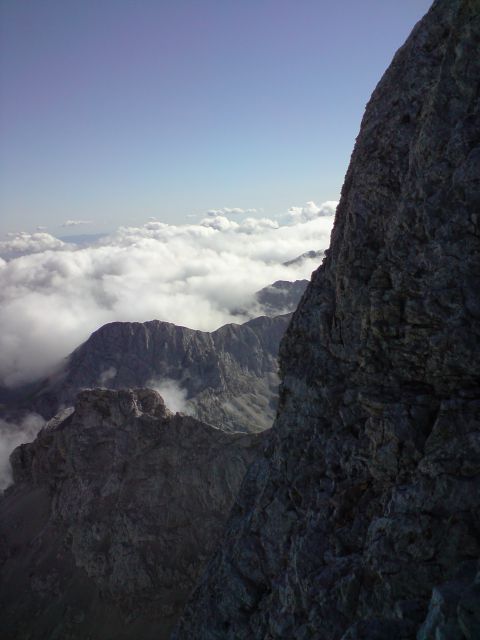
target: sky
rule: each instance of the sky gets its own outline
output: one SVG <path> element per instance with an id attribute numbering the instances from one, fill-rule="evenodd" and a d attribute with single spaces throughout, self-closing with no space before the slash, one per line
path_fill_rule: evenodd
<path id="1" fill-rule="evenodd" d="M 210 210 L 241 209 L 253 217 L 274 216 L 302 203 L 337 200 L 367 100 L 395 52 L 430 5 L 429 0 L 207 0 L 0 0 L 0 233 L 46 231 L 55 236 L 111 232 L 121 225 L 141 225 L 151 217 L 174 225 L 201 220 Z"/>

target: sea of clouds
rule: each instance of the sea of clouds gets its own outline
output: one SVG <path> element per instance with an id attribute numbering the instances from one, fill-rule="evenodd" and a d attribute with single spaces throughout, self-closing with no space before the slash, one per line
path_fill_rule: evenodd
<path id="1" fill-rule="evenodd" d="M 322 250 L 328 248 L 336 202 L 326 202 L 319 206 L 311 201 L 302 207 L 292 207 L 285 215 L 274 218 L 242 216 L 239 209 L 212 210 L 201 222 L 175 226 L 153 220 L 140 227 L 123 227 L 92 245 L 80 247 L 63 242 L 45 232 L 13 234 L 0 244 L 0 383 L 10 387 L 32 381 L 51 372 L 77 346 L 101 325 L 113 321 L 143 321 L 159 319 L 201 330 L 212 330 L 228 322 L 241 322 L 244 318 L 238 316 L 238 308 L 246 308 L 257 290 L 277 280 L 292 280 L 309 277 L 319 260 L 304 260 L 287 267 L 283 263 L 311 250 Z"/>

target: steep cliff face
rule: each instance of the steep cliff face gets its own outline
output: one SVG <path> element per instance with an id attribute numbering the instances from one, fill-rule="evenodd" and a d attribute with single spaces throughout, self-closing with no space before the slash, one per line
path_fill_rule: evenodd
<path id="1" fill-rule="evenodd" d="M 278 391 L 278 348 L 290 319 L 287 315 L 275 317 L 259 317 L 241 325 L 228 324 L 211 333 L 195 330 L 156 320 L 143 323 L 118 322 L 104 325 L 71 354 L 63 371 L 41 386 L 35 393 L 30 390 L 23 403 L 27 409 L 36 411 L 48 418 L 55 414 L 60 407 L 72 405 L 78 391 L 84 388 L 103 387 L 117 389 L 136 387 L 155 387 L 172 391 L 182 405 L 181 409 L 204 421 L 228 431 L 260 431 L 270 427 L 273 422 Z"/>
<path id="2" fill-rule="evenodd" d="M 17 448 L 11 456 L 15 482 L 0 499 L 0 627 L 2 640 L 43 639 L 97 640 L 142 638 L 159 640 L 167 638 L 208 555 L 213 551 L 248 465 L 256 456 L 261 435 L 225 433 L 190 417 L 170 413 L 158 393 L 148 389 L 131 391 L 94 390 L 80 393 L 75 407 L 49 422 L 33 443 Z"/>
<path id="3" fill-rule="evenodd" d="M 346 178 L 327 257 L 313 278 L 281 345 L 282 386 L 278 415 L 262 463 L 248 473 L 224 540 L 197 589 L 174 638 L 181 639 L 385 640 L 390 639 L 449 640 L 480 638 L 480 607 L 478 561 L 480 554 L 480 66 L 480 0 L 437 0 L 395 57 L 368 104 Z"/>

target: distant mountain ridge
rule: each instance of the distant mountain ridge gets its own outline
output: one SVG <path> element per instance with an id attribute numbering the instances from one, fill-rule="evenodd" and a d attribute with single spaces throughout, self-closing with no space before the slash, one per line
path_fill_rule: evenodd
<path id="1" fill-rule="evenodd" d="M 49 420 L 60 408 L 73 405 L 77 391 L 95 387 L 118 389 L 144 386 L 158 389 L 175 408 L 230 431 L 260 431 L 270 427 L 273 421 L 278 391 L 278 347 L 291 317 L 308 284 L 307 280 L 278 281 L 258 291 L 248 309 L 239 310 L 239 316 L 255 316 L 242 324 L 229 323 L 212 332 L 199 331 L 157 320 L 145 322 L 114 322 L 102 326 L 70 354 L 56 372 L 45 379 L 13 389 L 0 387 L 0 417 L 14 422 L 32 410 Z M 297 259 L 311 258 L 317 252 L 309 252 Z"/>
<path id="2" fill-rule="evenodd" d="M 318 259 L 323 258 L 326 252 L 322 250 L 311 250 L 304 253 L 297 257 L 290 260 L 284 262 L 283 265 L 288 267 L 300 264 L 305 261 L 311 259 Z"/>
<path id="3" fill-rule="evenodd" d="M 288 281 L 280 280 L 258 291 L 255 295 L 255 299 L 258 306 L 259 315 L 275 316 L 284 313 L 291 313 L 296 309 L 308 285 L 309 281 L 305 280 Z"/>
<path id="4" fill-rule="evenodd" d="M 184 400 L 183 410 L 204 421 L 230 431 L 261 431 L 271 426 L 274 416 L 278 385 L 277 360 L 279 344 L 290 319 L 290 315 L 271 317 L 259 317 L 240 325 L 228 324 L 210 333 L 194 330 L 155 320 L 143 323 L 117 322 L 105 325 L 95 332 L 70 355 L 62 371 L 40 385 L 24 402 L 25 406 L 49 419 L 63 406 L 71 406 L 80 389 L 100 387 L 118 389 L 144 386 L 161 389 L 163 385 L 171 385 Z"/>

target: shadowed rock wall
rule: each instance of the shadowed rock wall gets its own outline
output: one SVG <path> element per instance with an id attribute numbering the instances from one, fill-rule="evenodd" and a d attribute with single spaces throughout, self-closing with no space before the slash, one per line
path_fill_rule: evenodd
<path id="1" fill-rule="evenodd" d="M 328 255 L 312 280 L 281 345 L 282 387 L 278 415 L 263 461 L 248 474 L 222 544 L 197 589 L 174 639 L 274 640 L 387 640 L 480 638 L 480 599 L 475 581 L 480 550 L 480 46 L 480 0 L 437 0 L 395 57 L 368 104 L 344 184 Z"/>

